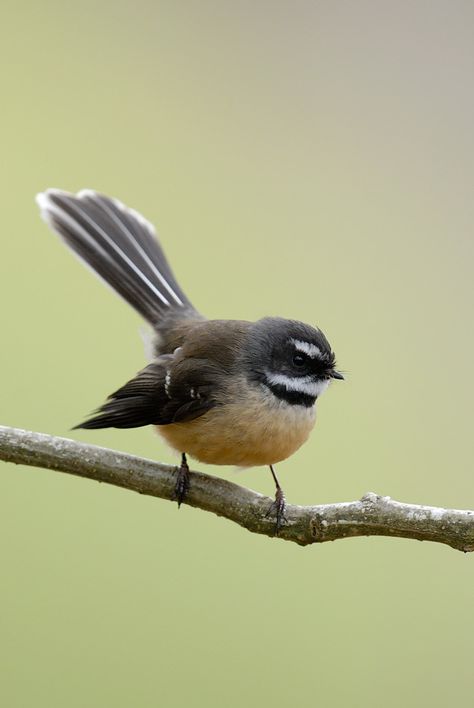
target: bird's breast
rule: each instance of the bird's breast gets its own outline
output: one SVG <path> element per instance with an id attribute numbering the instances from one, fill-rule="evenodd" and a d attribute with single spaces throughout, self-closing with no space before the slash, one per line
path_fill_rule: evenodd
<path id="1" fill-rule="evenodd" d="M 200 417 L 188 422 L 176 423 L 158 427 L 158 431 L 173 448 L 180 452 L 185 452 L 201 462 L 220 465 L 247 466 L 256 466 L 274 464 L 289 457 L 305 442 L 315 423 L 315 408 L 289 404 L 278 399 L 264 387 L 248 387 L 243 384 L 240 389 Z"/>

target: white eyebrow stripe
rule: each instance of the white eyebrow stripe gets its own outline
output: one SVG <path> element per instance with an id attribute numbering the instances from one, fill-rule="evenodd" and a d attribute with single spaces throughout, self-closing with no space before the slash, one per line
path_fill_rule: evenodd
<path id="1" fill-rule="evenodd" d="M 319 397 L 327 388 L 329 384 L 329 380 L 325 380 L 315 381 L 311 376 L 299 377 L 291 377 L 284 374 L 273 373 L 266 371 L 265 373 L 266 379 L 269 384 L 283 386 L 288 391 L 299 392 L 310 396 Z"/>
<path id="2" fill-rule="evenodd" d="M 290 341 L 294 346 L 296 350 L 301 352 L 307 355 L 311 358 L 324 358 L 324 355 L 321 350 L 317 345 L 305 341 L 292 338 L 291 337 Z"/>

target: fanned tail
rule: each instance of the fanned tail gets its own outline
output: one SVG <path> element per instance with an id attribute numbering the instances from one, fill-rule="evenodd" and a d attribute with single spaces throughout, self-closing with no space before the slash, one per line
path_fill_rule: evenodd
<path id="1" fill-rule="evenodd" d="M 90 190 L 84 190 L 75 195 L 56 189 L 49 189 L 45 192 L 38 194 L 36 198 L 43 218 L 50 227 L 58 233 L 72 250 L 152 325 L 157 327 L 162 319 L 170 315 L 182 317 L 192 314 L 199 316 L 177 282 L 158 241 L 153 226 L 138 213 L 126 207 L 118 201 Z"/>

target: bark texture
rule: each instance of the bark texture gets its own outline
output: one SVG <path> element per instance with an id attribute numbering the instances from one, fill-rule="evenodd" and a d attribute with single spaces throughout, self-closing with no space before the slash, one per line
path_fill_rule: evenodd
<path id="1" fill-rule="evenodd" d="M 381 535 L 439 542 L 465 552 L 474 551 L 474 511 L 449 509 L 403 503 L 370 492 L 357 501 L 313 506 L 286 505 L 286 521 L 277 538 L 305 545 L 358 536 Z M 0 460 L 59 471 L 115 485 L 141 493 L 169 500 L 174 499 L 175 467 L 112 450 L 44 434 L 4 426 L 0 426 Z M 271 516 L 267 516 L 272 500 L 258 493 L 221 478 L 192 471 L 189 491 L 184 503 L 224 517 L 255 533 L 274 536 L 275 523 Z"/>

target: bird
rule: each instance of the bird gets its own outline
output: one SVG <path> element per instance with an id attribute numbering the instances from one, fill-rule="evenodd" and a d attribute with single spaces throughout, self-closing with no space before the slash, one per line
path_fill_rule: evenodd
<path id="1" fill-rule="evenodd" d="M 150 362 L 126 383 L 109 395 L 104 404 L 89 418 L 75 427 L 84 429 L 117 428 L 125 429 L 151 425 L 182 458 L 176 472 L 174 495 L 179 507 L 186 498 L 192 479 L 187 460 L 188 456 L 202 463 L 240 467 L 269 466 L 275 486 L 275 497 L 267 515 L 274 516 L 277 535 L 285 521 L 286 499 L 273 465 L 290 457 L 307 439 L 315 423 L 315 404 L 331 381 L 345 378 L 337 369 L 335 355 L 326 337 L 319 328 L 296 320 L 270 316 L 255 321 L 205 318 L 193 305 L 175 278 L 152 224 L 139 213 L 113 198 L 89 189 L 74 194 L 58 189 L 48 189 L 35 197 L 42 218 L 73 252 L 134 309 L 151 327 Z"/>

